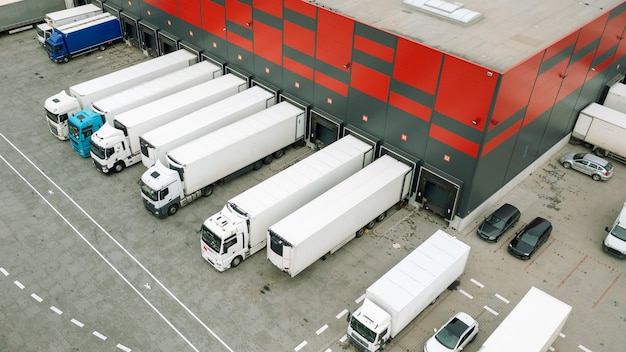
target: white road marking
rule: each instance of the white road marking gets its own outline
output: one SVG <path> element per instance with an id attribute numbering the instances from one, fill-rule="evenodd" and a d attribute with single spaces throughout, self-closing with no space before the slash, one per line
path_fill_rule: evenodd
<path id="1" fill-rule="evenodd" d="M 123 345 L 119 344 L 118 344 L 115 346 L 119 349 L 123 351 L 128 352 L 132 351 L 131 349 Z"/>
<path id="2" fill-rule="evenodd" d="M 81 322 L 73 318 L 72 320 L 71 318 L 71 322 L 79 327 L 82 327 L 80 328 L 84 327 L 84 324 Z"/>
<path id="3" fill-rule="evenodd" d="M 0 136 L 34 168 L 53 185 L 78 209 L 119 248 L 135 263 L 159 285 L 167 294 L 210 334 L 224 347 L 231 352 L 235 352 L 225 342 L 196 315 L 185 305 L 153 274 L 108 232 L 91 216 L 45 173 L 39 168 L 20 150 L 8 139 L 0 132 Z M 193 349 L 198 352 L 200 351 L 137 289 L 106 257 L 96 249 L 94 245 L 85 238 L 58 210 L 23 176 L 0 154 L 0 157 L 13 171 L 17 175 L 67 224 L 109 267 L 113 269 L 118 276 L 154 311 Z"/>
<path id="4" fill-rule="evenodd" d="M 33 298 L 39 302 L 41 303 L 44 300 L 36 294 L 34 293 L 32 293 L 31 296 Z"/>
<path id="5" fill-rule="evenodd" d="M 485 309 L 494 315 L 497 316 L 500 314 L 491 308 L 485 305 L 484 308 Z"/>
<path id="6" fill-rule="evenodd" d="M 461 289 L 460 288 L 459 292 L 464 295 L 470 299 L 473 299 L 473 296 L 465 291 Z"/>
<path id="7" fill-rule="evenodd" d="M 565 338 L 567 336 L 565 334 L 561 333 L 558 335 L 562 338 Z"/>
<path id="8" fill-rule="evenodd" d="M 319 328 L 316 332 L 317 335 L 319 335 L 325 331 L 328 327 L 328 326 L 326 323 L 325 325 Z"/>
<path id="9" fill-rule="evenodd" d="M 508 304 L 511 302 L 505 298 L 497 293 L 494 295 L 499 299 L 507 304 Z"/>
<path id="10" fill-rule="evenodd" d="M 15 279 L 14 283 L 16 286 L 23 290 L 25 287 L 22 283 L 16 280 Z"/>
<path id="11" fill-rule="evenodd" d="M 51 306 L 50 309 L 56 313 L 56 314 L 61 315 L 63 312 L 61 310 L 54 306 Z"/>
<path id="12" fill-rule="evenodd" d="M 104 341 L 105 340 L 108 338 L 104 335 L 96 331 L 95 332 L 94 330 L 92 334 L 97 337 Z"/>
<path id="13" fill-rule="evenodd" d="M 586 352 L 591 352 L 593 351 L 589 349 L 582 345 L 578 345 L 580 346 L 576 346 L 580 349 Z"/>
<path id="14" fill-rule="evenodd" d="M 347 340 L 348 336 L 347 335 L 343 335 L 340 339 L 339 341 L 342 343 L 343 343 Z"/>
<path id="15" fill-rule="evenodd" d="M 363 295 L 356 299 L 355 301 L 357 304 L 364 300 L 365 298 L 365 294 L 363 294 Z"/>
<path id="16" fill-rule="evenodd" d="M 478 281 L 472 278 L 471 277 L 470 281 L 475 284 L 481 288 L 484 288 L 484 285 Z"/>
<path id="17" fill-rule="evenodd" d="M 336 319 L 340 319 L 341 318 L 349 312 L 347 309 L 345 309 L 340 312 L 340 313 L 336 315 Z"/>
<path id="18" fill-rule="evenodd" d="M 308 344 L 308 343 L 305 339 L 304 341 L 299 344 L 299 345 L 294 348 L 294 351 L 298 351 Z"/>
<path id="19" fill-rule="evenodd" d="M 0 267 L 0 272 L 5 276 L 9 276 L 9 272 L 7 271 L 2 267 Z"/>

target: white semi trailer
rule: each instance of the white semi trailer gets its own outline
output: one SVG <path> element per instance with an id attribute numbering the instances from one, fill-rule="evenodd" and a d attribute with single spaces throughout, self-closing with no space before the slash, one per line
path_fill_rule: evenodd
<path id="1" fill-rule="evenodd" d="M 229 200 L 221 211 L 205 220 L 201 230 L 201 253 L 204 259 L 219 271 L 234 267 L 251 255 L 266 247 L 267 229 L 273 224 L 369 164 L 373 159 L 373 146 L 348 135 L 303 160 Z"/>
<path id="2" fill-rule="evenodd" d="M 616 82 L 610 87 L 604 102 L 603 105 L 607 107 L 621 112 L 626 114 L 626 84 L 620 82 Z"/>
<path id="3" fill-rule="evenodd" d="M 275 104 L 276 98 L 274 94 L 258 86 L 254 86 L 239 93 L 191 113 L 171 122 L 147 132 L 140 136 L 141 159 L 144 165 L 149 168 L 153 166 L 158 159 L 162 164 L 166 164 L 166 152 L 241 119 L 258 112 Z"/>
<path id="4" fill-rule="evenodd" d="M 103 10 L 99 7 L 93 4 L 86 4 L 84 5 L 65 9 L 48 13 L 44 16 L 44 22 L 37 25 L 36 27 L 37 39 L 42 46 L 45 45 L 45 41 L 49 38 L 54 29 L 60 26 L 68 24 L 91 17 L 103 13 Z"/>
<path id="5" fill-rule="evenodd" d="M 366 289 L 365 297 L 362 306 L 353 312 L 348 318 L 347 335 L 352 343 L 362 350 L 374 352 L 383 349 L 391 339 L 395 337 L 408 325 L 446 289 L 463 274 L 469 255 L 470 247 L 442 230 L 438 230 L 425 241 L 380 278 Z M 502 349 L 498 352 L 511 350 Z"/>
<path id="6" fill-rule="evenodd" d="M 387 210 L 397 203 L 408 198 L 410 191 L 413 172 L 411 167 L 387 155 L 384 155 L 366 167 L 276 223 L 270 226 L 268 233 L 267 257 L 278 268 L 293 277 L 325 255 L 333 253 L 351 240 L 362 235 L 367 228 L 371 228 L 385 217 Z"/>
<path id="7" fill-rule="evenodd" d="M 589 145 L 594 153 L 600 156 L 608 156 L 620 161 L 626 163 L 626 131 L 626 114 L 596 103 L 592 103 L 580 112 L 572 133 L 572 141 Z"/>
<path id="8" fill-rule="evenodd" d="M 68 126 L 67 121 L 70 115 L 78 112 L 82 109 L 89 106 L 94 101 L 163 75 L 197 63 L 197 55 L 183 49 L 155 58 L 69 87 L 69 94 L 64 90 L 46 99 L 44 105 L 50 132 L 61 140 L 68 140 Z"/>
<path id="9" fill-rule="evenodd" d="M 571 306 L 535 287 L 531 287 L 526 294 L 481 346 L 478 352 L 547 352 L 558 337 L 572 309 Z"/>
<path id="10" fill-rule="evenodd" d="M 278 104 L 229 125 L 167 152 L 167 168 L 159 161 L 141 176 L 141 194 L 144 205 L 150 213 L 160 218 L 175 214 L 179 208 L 187 205 L 201 196 L 208 196 L 212 194 L 216 182 L 223 182 L 244 172 L 262 167 L 263 163 L 270 163 L 273 156 L 278 157 L 282 156 L 285 148 L 304 139 L 305 127 L 305 111 L 287 102 L 282 102 Z"/>
<path id="11" fill-rule="evenodd" d="M 173 121 L 185 115 L 236 94 L 247 88 L 247 84 L 245 80 L 231 74 L 223 76 L 194 86 L 122 113 L 116 116 L 113 122 L 113 126 L 106 124 L 91 137 L 91 157 L 96 168 L 100 171 L 106 173 L 113 171 L 118 172 L 141 161 L 140 136 L 149 131 Z"/>

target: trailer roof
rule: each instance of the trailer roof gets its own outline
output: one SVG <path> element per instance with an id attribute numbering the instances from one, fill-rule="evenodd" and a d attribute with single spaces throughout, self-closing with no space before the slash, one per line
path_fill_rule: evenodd
<path id="1" fill-rule="evenodd" d="M 118 18 L 107 12 L 108 13 L 104 13 L 67 24 L 57 27 L 57 30 L 65 34 L 72 33 L 94 25 L 111 21 L 118 21 Z"/>
<path id="2" fill-rule="evenodd" d="M 98 11 L 102 12 L 101 8 L 95 5 L 90 3 L 84 5 L 56 11 L 46 14 L 45 19 L 47 21 L 55 21 L 66 18 L 85 14 Z"/>
<path id="3" fill-rule="evenodd" d="M 468 25 L 462 25 L 428 13 L 406 4 L 401 0 L 362 0 L 356 1 L 334 0 L 308 0 L 314 4 L 327 8 L 363 23 L 390 32 L 476 63 L 496 71 L 502 72 L 564 37 L 583 25 L 623 2 L 623 0 L 598 0 L 592 1 L 546 0 L 467 0 L 463 1 L 464 8 L 481 13 L 482 17 L 478 22 Z M 416 2 L 438 6 L 457 7 L 461 2 L 449 1 L 447 5 L 440 0 L 414 1 Z"/>
<path id="4" fill-rule="evenodd" d="M 594 119 L 598 119 L 609 123 L 613 125 L 621 127 L 622 129 L 626 129 L 626 114 L 597 103 L 591 103 L 580 112 L 593 117 Z"/>

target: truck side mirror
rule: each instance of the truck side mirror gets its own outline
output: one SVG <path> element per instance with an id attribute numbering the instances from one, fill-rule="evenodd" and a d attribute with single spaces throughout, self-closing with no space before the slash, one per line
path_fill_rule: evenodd
<path id="1" fill-rule="evenodd" d="M 350 322 L 351 316 L 351 312 L 348 312 L 348 314 L 346 320 L 346 321 Z"/>
<path id="2" fill-rule="evenodd" d="M 609 232 L 609 227 L 605 227 L 605 231 L 608 232 Z"/>

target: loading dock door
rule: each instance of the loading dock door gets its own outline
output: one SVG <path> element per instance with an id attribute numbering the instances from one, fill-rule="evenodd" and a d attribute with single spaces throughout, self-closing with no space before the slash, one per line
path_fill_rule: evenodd
<path id="1" fill-rule="evenodd" d="M 433 167 L 426 165 L 420 168 L 416 198 L 416 202 L 421 203 L 423 207 L 441 216 L 447 220 L 451 220 L 454 215 L 462 184 L 463 183 Z"/>
<path id="2" fill-rule="evenodd" d="M 330 115 L 325 114 L 320 111 L 311 110 L 309 133 L 309 142 L 315 144 L 318 149 L 322 149 L 323 147 L 332 143 L 339 139 L 343 123 L 341 120 Z"/>
<path id="3" fill-rule="evenodd" d="M 159 31 L 157 36 L 158 40 L 159 55 L 164 55 L 175 51 L 179 49 L 178 44 L 179 40 L 172 35 L 163 31 Z"/>
<path id="4" fill-rule="evenodd" d="M 124 40 L 127 44 L 140 49 L 139 30 L 139 19 L 131 15 L 121 11 L 121 19 L 122 31 Z"/>
<path id="5" fill-rule="evenodd" d="M 139 21 L 140 46 L 145 55 L 152 57 L 158 56 L 157 38 L 158 28 L 146 22 Z"/>
<path id="6" fill-rule="evenodd" d="M 407 185 L 410 186 L 409 197 L 416 191 L 417 185 L 417 171 L 421 161 L 417 158 L 390 145 L 382 145 L 379 151 L 378 156 L 387 155 L 391 156 L 400 161 L 406 164 L 412 168 L 410 175 L 410 181 Z"/>

